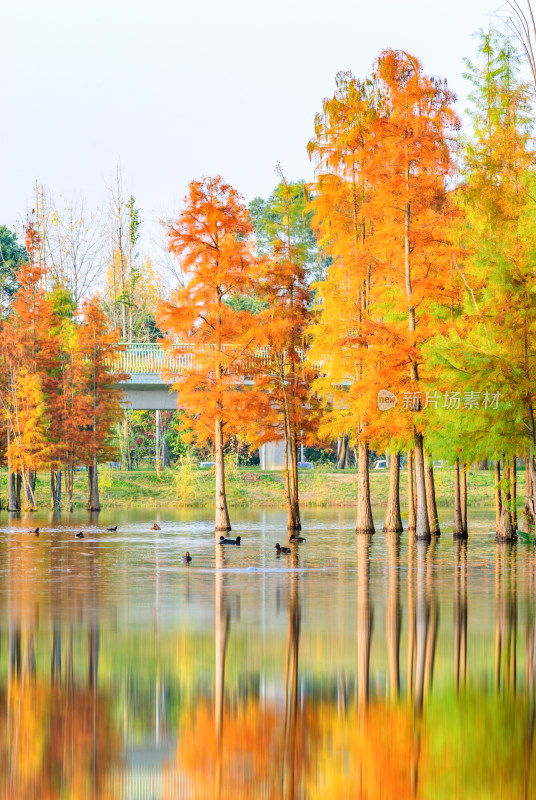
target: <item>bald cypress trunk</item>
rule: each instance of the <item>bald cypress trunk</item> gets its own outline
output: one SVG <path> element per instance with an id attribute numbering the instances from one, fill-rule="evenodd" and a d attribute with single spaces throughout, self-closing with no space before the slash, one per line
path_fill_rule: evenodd
<path id="1" fill-rule="evenodd" d="M 358 497 L 357 510 L 356 533 L 361 534 L 372 534 L 375 532 L 372 515 L 370 496 L 369 471 L 368 458 L 368 445 L 360 441 L 359 446 L 358 469 Z"/>
<path id="2" fill-rule="evenodd" d="M 468 533 L 467 516 L 467 477 L 468 465 L 464 463 L 462 466 L 460 477 L 460 498 L 462 529 L 464 536 L 466 537 Z"/>
<path id="3" fill-rule="evenodd" d="M 460 471 L 460 463 L 458 457 L 455 461 L 454 484 L 455 495 L 454 504 L 454 515 L 453 534 L 454 538 L 466 538 L 466 533 L 463 527 L 463 523 L 461 507 Z"/>
<path id="4" fill-rule="evenodd" d="M 21 471 L 19 470 L 16 474 L 16 504 L 17 510 L 21 510 L 22 506 L 21 497 L 23 484 Z"/>
<path id="5" fill-rule="evenodd" d="M 500 483 L 501 479 L 501 474 L 500 461 L 497 456 L 495 459 L 494 473 L 495 485 L 495 512 L 496 534 L 499 535 L 501 521 L 502 501 L 502 495 Z"/>
<path id="6" fill-rule="evenodd" d="M 61 469 L 51 468 L 50 472 L 51 486 L 51 503 L 50 505 L 51 511 L 56 511 L 61 510 L 62 500 L 61 501 L 62 489 L 62 473 Z"/>
<path id="7" fill-rule="evenodd" d="M 389 487 L 386 513 L 383 530 L 384 532 L 395 533 L 400 533 L 403 529 L 400 508 L 399 483 L 400 469 L 400 455 L 397 453 L 391 455 L 389 473 Z"/>
<path id="8" fill-rule="evenodd" d="M 523 515 L 523 529 L 527 534 L 534 530 L 534 510 L 532 498 L 532 487 L 530 465 L 530 456 L 528 456 L 525 462 L 525 501 Z"/>
<path id="9" fill-rule="evenodd" d="M 74 467 L 71 465 L 66 465 L 65 470 L 65 478 L 66 500 L 66 506 L 68 511 L 73 511 L 73 495 L 74 473 Z"/>
<path id="10" fill-rule="evenodd" d="M 8 456 L 8 495 L 7 510 L 10 512 L 16 512 L 20 510 L 20 501 L 17 505 L 16 482 L 16 473 L 13 471 L 9 448 L 10 440 L 9 426 L 7 432 Z"/>
<path id="11" fill-rule="evenodd" d="M 231 530 L 226 498 L 225 479 L 224 453 L 223 448 L 223 423 L 221 419 L 215 421 L 215 458 L 216 462 L 215 471 L 215 501 L 216 505 L 215 510 L 215 532 L 226 532 Z"/>
<path id="12" fill-rule="evenodd" d="M 340 445 L 338 449 L 337 470 L 345 469 L 347 465 L 348 454 L 349 446 L 349 438 L 347 434 L 343 434 L 340 441 Z"/>
<path id="13" fill-rule="evenodd" d="M 430 528 L 430 533 L 437 536 L 441 533 L 439 525 L 435 491 L 435 486 L 432 460 L 427 459 L 425 465 L 425 477 L 426 495 L 428 516 Z"/>
<path id="14" fill-rule="evenodd" d="M 418 540 L 430 540 L 431 538 L 427 507 L 425 477 L 423 436 L 415 430 L 414 438 L 415 444 L 415 468 L 417 501 L 415 534 Z"/>
<path id="15" fill-rule="evenodd" d="M 407 455 L 407 477 L 408 485 L 407 489 L 408 493 L 408 532 L 414 532 L 416 523 L 415 502 L 415 497 L 413 475 L 413 452 L 410 450 Z"/>
<path id="16" fill-rule="evenodd" d="M 98 481 L 98 470 L 97 455 L 95 454 L 93 458 L 93 462 L 88 467 L 88 502 L 87 507 L 89 511 L 100 511 L 100 503 Z"/>
<path id="17" fill-rule="evenodd" d="M 511 497 L 511 514 L 512 524 L 514 531 L 517 530 L 518 525 L 517 520 L 517 475 L 516 456 L 513 454 L 510 466 L 510 475 Z"/>

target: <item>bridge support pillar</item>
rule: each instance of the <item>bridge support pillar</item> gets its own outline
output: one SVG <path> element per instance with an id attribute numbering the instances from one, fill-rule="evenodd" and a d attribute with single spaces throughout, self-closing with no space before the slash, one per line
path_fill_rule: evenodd
<path id="1" fill-rule="evenodd" d="M 285 447 L 284 442 L 280 441 L 281 442 L 269 442 L 261 446 L 259 450 L 260 464 L 261 470 L 283 470 L 285 467 Z"/>

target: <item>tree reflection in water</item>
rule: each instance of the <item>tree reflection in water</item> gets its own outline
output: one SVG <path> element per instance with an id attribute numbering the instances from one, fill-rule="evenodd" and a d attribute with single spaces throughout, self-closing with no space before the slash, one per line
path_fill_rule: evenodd
<path id="1" fill-rule="evenodd" d="M 166 583 L 155 590 L 155 630 L 120 629 L 102 598 L 98 548 L 84 550 L 84 593 L 71 605 L 62 583 L 50 584 L 50 599 L 30 597 L 18 561 L 8 570 L 9 600 L 1 599 L 2 640 L 0 670 L 0 798 L 99 798 L 140 797 L 309 800 L 348 798 L 535 797 L 534 756 L 534 713 L 536 674 L 535 553 L 518 545 L 495 546 L 487 561 L 473 557 L 471 541 L 408 542 L 407 534 L 357 535 L 350 567 L 315 573 L 306 569 L 310 556 L 306 546 L 293 548 L 290 557 L 268 562 L 268 572 L 236 572 L 237 554 L 215 545 L 214 570 L 177 572 L 176 601 L 195 624 L 168 625 L 159 605 Z M 55 569 L 65 564 L 59 551 L 52 554 Z"/>

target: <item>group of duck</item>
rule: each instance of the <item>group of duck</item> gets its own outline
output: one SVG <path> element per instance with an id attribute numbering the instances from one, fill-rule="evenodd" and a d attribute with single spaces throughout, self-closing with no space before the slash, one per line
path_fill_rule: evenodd
<path id="1" fill-rule="evenodd" d="M 28 532 L 29 535 L 40 536 L 40 528 L 36 527 L 35 529 L 30 529 Z M 78 531 L 80 532 L 75 533 L 75 537 L 81 539 L 85 537 L 83 531 Z M 116 526 L 108 527 L 106 530 L 110 532 L 117 532 L 117 524 Z"/>
<path id="2" fill-rule="evenodd" d="M 237 535 L 234 539 L 221 535 L 218 543 L 223 546 L 228 545 L 241 546 L 241 536 Z M 277 555 L 285 554 L 286 555 L 291 554 L 292 550 L 291 547 L 281 546 L 280 543 L 276 543 L 275 548 Z M 306 541 L 304 537 L 293 534 L 289 538 L 289 543 L 293 544 L 302 543 Z M 183 556 L 182 561 L 188 565 L 192 561 L 192 557 L 189 552 L 186 552 L 185 556 Z"/>
<path id="3" fill-rule="evenodd" d="M 239 535 L 234 538 L 227 537 L 220 535 L 219 544 L 223 546 L 228 545 L 241 546 L 241 536 Z M 292 552 L 291 547 L 281 546 L 280 543 L 275 543 L 275 549 L 278 555 L 284 554 L 287 555 Z M 307 540 L 303 537 L 292 533 L 289 539 L 289 543 L 293 544 L 302 543 Z M 36 536 L 40 536 L 40 527 L 28 530 L 28 534 Z M 192 557 L 188 551 L 182 559 L 187 565 L 192 561 Z M 75 538 L 84 539 L 84 531 L 80 531 L 75 534 Z M 117 532 L 117 525 L 106 528 L 108 532 Z M 156 531 L 162 529 L 159 525 L 154 523 L 150 530 Z"/>

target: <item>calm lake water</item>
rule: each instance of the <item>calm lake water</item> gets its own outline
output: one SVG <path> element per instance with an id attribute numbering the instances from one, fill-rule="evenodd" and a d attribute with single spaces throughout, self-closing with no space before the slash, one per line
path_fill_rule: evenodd
<path id="1" fill-rule="evenodd" d="M 533 749 L 536 669 L 535 605 L 536 557 L 533 545 L 496 546 L 492 513 L 470 511 L 469 543 L 454 543 L 446 516 L 443 536 L 429 545 L 382 533 L 356 538 L 354 510 L 305 510 L 303 534 L 308 538 L 288 556 L 275 556 L 274 542 L 286 540 L 284 512 L 233 512 L 233 533 L 243 536 L 241 548 L 216 546 L 208 512 L 134 511 L 53 517 L 0 518 L 0 792 L 1 798 L 267 798 L 343 799 L 350 798 L 536 798 L 536 781 Z M 38 539 L 25 533 L 35 524 L 43 529 Z M 190 568 L 180 562 L 187 549 L 194 557 Z M 116 524 L 119 531 L 108 534 L 105 527 Z M 155 520 L 162 530 L 148 530 Z"/>

